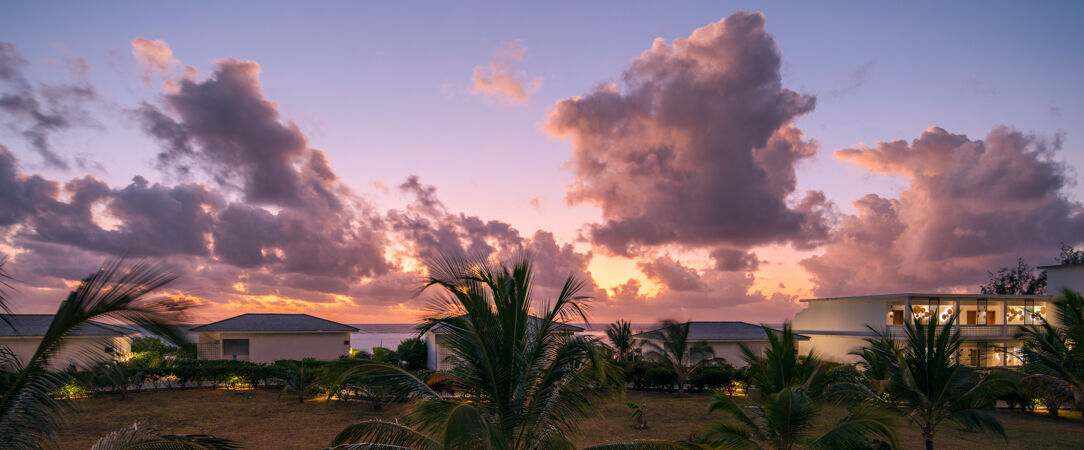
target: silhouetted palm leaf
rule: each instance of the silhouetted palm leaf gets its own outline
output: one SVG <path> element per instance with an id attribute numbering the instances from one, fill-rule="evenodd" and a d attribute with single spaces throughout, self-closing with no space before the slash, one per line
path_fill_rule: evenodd
<path id="1" fill-rule="evenodd" d="M 134 325 L 175 345 L 185 344 L 185 332 L 179 325 L 185 318 L 182 313 L 191 305 L 166 298 L 146 298 L 172 281 L 177 277 L 157 266 L 145 263 L 138 263 L 129 268 L 122 267 L 123 260 L 118 258 L 108 263 L 82 281 L 61 304 L 35 353 L 23 364 L 0 399 L 0 448 L 37 448 L 40 442 L 50 440 L 59 421 L 62 405 L 51 398 L 50 393 L 66 381 L 66 376 L 49 371 L 49 365 L 54 355 L 64 346 L 71 331 L 91 320 L 114 320 Z"/>
<path id="2" fill-rule="evenodd" d="M 445 257 L 430 262 L 427 288 L 438 287 L 434 309 L 442 313 L 423 322 L 420 333 L 440 327 L 456 365 L 443 378 L 464 392 L 462 396 L 444 399 L 424 382 L 400 368 L 379 364 L 362 364 L 352 369 L 349 376 L 364 376 L 367 381 L 391 384 L 397 396 L 416 400 L 403 424 L 367 421 L 346 429 L 331 445 L 347 443 L 389 445 L 416 448 L 572 448 L 567 436 L 575 432 L 578 420 L 594 408 L 593 400 L 600 395 L 599 387 L 621 388 L 621 374 L 591 340 L 569 334 L 561 329 L 563 322 L 573 319 L 586 320 L 586 298 L 579 295 L 584 284 L 570 275 L 554 299 L 547 302 L 536 301 L 530 260 L 524 256 L 510 265 L 494 264 L 484 259 Z"/>

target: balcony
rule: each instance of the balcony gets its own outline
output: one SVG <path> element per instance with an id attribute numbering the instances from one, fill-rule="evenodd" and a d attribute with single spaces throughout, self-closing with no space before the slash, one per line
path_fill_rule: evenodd
<path id="1" fill-rule="evenodd" d="M 1021 327 L 1017 325 L 958 325 L 955 327 L 960 330 L 961 336 L 965 339 L 1012 339 Z M 905 336 L 904 325 L 890 325 L 887 328 L 892 337 L 901 338 Z"/>

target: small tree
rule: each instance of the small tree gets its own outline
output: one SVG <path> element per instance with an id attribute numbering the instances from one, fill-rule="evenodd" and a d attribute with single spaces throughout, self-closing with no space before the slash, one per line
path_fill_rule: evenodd
<path id="1" fill-rule="evenodd" d="M 606 330 L 606 334 L 615 353 L 615 357 L 619 360 L 626 361 L 630 359 L 633 345 L 631 323 L 624 320 L 620 320 L 610 324 Z"/>
<path id="2" fill-rule="evenodd" d="M 653 334 L 654 339 L 646 340 L 644 346 L 647 351 L 644 356 L 649 359 L 663 364 L 675 374 L 679 396 L 684 394 L 685 384 L 690 374 L 710 360 L 714 358 L 714 352 L 706 342 L 689 342 L 690 323 L 667 320 L 662 323 L 662 327 Z"/>
<path id="3" fill-rule="evenodd" d="M 398 355 L 398 359 L 405 365 L 404 369 L 411 370 L 417 370 L 424 369 L 426 366 L 428 355 L 426 342 L 418 338 L 412 338 L 403 341 L 399 344 L 395 353 Z"/>

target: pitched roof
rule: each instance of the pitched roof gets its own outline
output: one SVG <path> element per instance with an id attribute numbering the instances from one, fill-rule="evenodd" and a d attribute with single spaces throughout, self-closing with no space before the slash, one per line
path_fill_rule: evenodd
<path id="1" fill-rule="evenodd" d="M 54 318 L 52 314 L 6 314 L 2 315 L 8 321 L 0 320 L 0 337 L 33 336 L 44 336 Z M 93 321 L 89 321 L 75 328 L 69 332 L 69 336 L 125 336 L 139 334 L 136 329 Z"/>
<path id="2" fill-rule="evenodd" d="M 585 328 L 574 325 L 558 322 L 557 327 L 558 331 L 574 333 L 585 331 Z M 438 324 L 431 329 L 430 331 L 434 333 L 444 333 L 448 331 L 446 324 Z M 542 319 L 535 316 L 530 316 L 531 326 L 537 327 Z"/>
<path id="3" fill-rule="evenodd" d="M 296 314 L 248 313 L 205 325 L 190 328 L 189 332 L 224 332 L 247 331 L 265 331 L 298 332 L 310 331 L 319 332 L 350 332 L 359 331 L 355 327 L 312 316 L 307 314 Z"/>
<path id="4" fill-rule="evenodd" d="M 737 321 L 705 322 L 690 321 L 688 341 L 756 341 L 767 340 L 767 336 L 762 326 Z M 644 339 L 658 339 L 662 337 L 661 328 L 636 334 L 632 337 Z M 807 336 L 795 334 L 796 340 L 809 340 Z"/>

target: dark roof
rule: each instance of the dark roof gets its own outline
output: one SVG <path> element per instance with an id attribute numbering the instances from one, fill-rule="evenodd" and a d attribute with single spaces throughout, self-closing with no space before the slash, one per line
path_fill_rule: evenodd
<path id="1" fill-rule="evenodd" d="M 573 333 L 581 332 L 585 330 L 585 328 L 565 323 L 558 323 L 558 331 L 561 331 Z M 447 332 L 447 327 L 443 324 L 439 324 L 430 330 L 434 333 L 442 333 Z M 535 316 L 529 316 L 531 321 L 532 326 L 538 327 L 537 323 L 543 319 Z"/>
<path id="2" fill-rule="evenodd" d="M 0 320 L 0 336 L 6 337 L 21 336 L 44 336 L 55 316 L 50 314 L 5 314 L 1 316 L 8 321 Z M 136 329 L 93 321 L 89 321 L 75 328 L 68 334 L 72 336 L 124 336 L 138 334 Z"/>
<path id="3" fill-rule="evenodd" d="M 1045 270 L 1048 269 L 1067 267 L 1077 267 L 1084 266 L 1084 264 L 1078 263 L 1076 264 L 1065 264 L 1049 265 L 1039 266 L 1036 268 Z"/>
<path id="4" fill-rule="evenodd" d="M 316 331 L 323 332 L 350 332 L 359 331 L 355 327 L 312 316 L 307 314 L 260 314 L 248 313 L 208 324 L 191 328 L 189 332 L 224 332 L 247 331 L 270 331 L 293 332 Z"/>
<path id="5" fill-rule="evenodd" d="M 767 336 L 762 326 L 738 321 L 708 322 L 694 322 L 689 322 L 689 341 L 756 341 L 767 340 Z M 644 339 L 658 339 L 662 336 L 661 328 L 636 334 L 632 337 Z M 809 340 L 807 336 L 795 334 L 796 340 Z"/>

